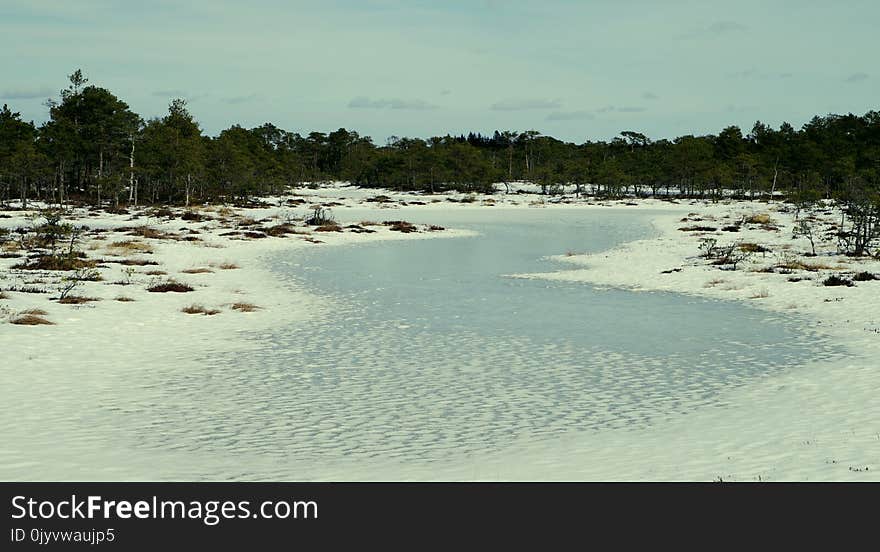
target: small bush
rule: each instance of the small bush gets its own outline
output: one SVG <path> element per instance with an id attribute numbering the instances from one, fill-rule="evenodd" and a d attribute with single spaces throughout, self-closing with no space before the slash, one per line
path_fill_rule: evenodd
<path id="1" fill-rule="evenodd" d="M 240 303 L 234 303 L 231 308 L 240 312 L 253 312 L 262 309 L 255 305 L 248 303 L 238 302 Z"/>
<path id="2" fill-rule="evenodd" d="M 312 226 L 321 226 L 335 224 L 335 220 L 330 211 L 325 209 L 322 207 L 315 207 L 313 211 L 312 216 L 306 219 L 305 224 Z"/>
<path id="3" fill-rule="evenodd" d="M 129 297 L 123 296 L 120 296 L 115 298 L 115 300 L 119 302 L 131 302 L 135 301 L 135 300 Z"/>
<path id="4" fill-rule="evenodd" d="M 216 267 L 223 270 L 228 270 L 241 268 L 237 264 L 230 262 L 222 262 L 224 263 L 217 264 Z"/>
<path id="5" fill-rule="evenodd" d="M 183 273 L 190 274 L 213 273 L 212 269 L 201 267 L 199 268 L 193 268 L 187 269 L 180 271 Z"/>
<path id="6" fill-rule="evenodd" d="M 194 291 L 194 288 L 186 284 L 171 280 L 166 282 L 160 283 L 147 288 L 148 292 L 161 293 L 169 292 L 182 293 Z"/>
<path id="7" fill-rule="evenodd" d="M 208 316 L 220 313 L 220 310 L 212 309 L 208 309 L 201 305 L 194 304 L 187 307 L 182 308 L 181 312 L 188 314 L 202 314 Z"/>
<path id="8" fill-rule="evenodd" d="M 37 308 L 33 308 L 31 309 L 24 310 L 19 313 L 19 314 L 24 315 L 29 315 L 44 316 L 48 314 L 45 310 Z"/>
<path id="9" fill-rule="evenodd" d="M 27 314 L 17 316 L 10 320 L 10 324 L 21 325 L 26 325 L 30 326 L 39 325 L 54 325 L 53 323 L 40 316 Z"/>
<path id="10" fill-rule="evenodd" d="M 852 281 L 840 277 L 836 275 L 831 275 L 822 282 L 824 286 L 840 286 L 851 287 L 854 285 Z"/>

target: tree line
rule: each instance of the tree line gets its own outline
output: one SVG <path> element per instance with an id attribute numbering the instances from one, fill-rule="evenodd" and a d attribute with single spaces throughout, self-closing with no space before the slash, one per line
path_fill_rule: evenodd
<path id="1" fill-rule="evenodd" d="M 745 134 L 737 125 L 725 128 L 717 134 L 653 140 L 638 131 L 626 130 L 610 141 L 565 142 L 535 131 L 496 131 L 490 136 L 477 133 L 420 138 L 390 137 L 384 146 L 345 128 L 330 133 L 312 132 L 305 136 L 267 123 L 250 130 L 236 124 L 214 136 L 206 136 L 183 99 L 172 100 L 165 116 L 145 120 L 109 90 L 90 84 L 78 69 L 57 100 L 48 100 L 49 119 L 38 127 L 4 105 L 0 114 L 0 192 L 3 201 L 37 199 L 62 205 L 71 201 L 114 205 L 144 203 L 189 204 L 196 201 L 244 202 L 251 197 L 277 193 L 289 186 L 332 180 L 348 181 L 359 186 L 430 192 L 446 191 L 491 192 L 520 180 L 538 184 L 544 194 L 568 193 L 610 196 L 762 197 L 782 192 L 805 199 L 871 197 L 875 203 L 880 185 L 880 113 L 817 116 L 798 129 L 785 122 L 777 130 L 759 121 Z"/>

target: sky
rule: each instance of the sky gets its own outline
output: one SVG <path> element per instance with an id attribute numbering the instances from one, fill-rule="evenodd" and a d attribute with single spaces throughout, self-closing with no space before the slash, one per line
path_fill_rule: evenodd
<path id="1" fill-rule="evenodd" d="M 145 118 L 163 115 L 171 98 L 184 97 L 205 131 L 212 135 L 235 123 L 250 128 L 268 122 L 294 132 L 332 131 L 343 126 L 384 143 L 389 136 L 427 137 L 436 135 L 532 129 L 568 141 L 607 140 L 624 130 L 637 130 L 655 139 L 716 132 L 733 123 L 748 131 L 757 119 L 775 126 L 786 120 L 798 128 L 816 114 L 862 112 L 880 108 L 880 35 L 874 27 L 880 16 L 880 2 L 869 0 L 658 1 L 654 0 L 446 0 L 442 1 L 340 0 L 305 1 L 157 0 L 0 0 L 0 101 L 38 124 L 48 117 L 45 101 L 67 85 L 67 76 L 80 67 L 91 83 L 111 90 Z"/>

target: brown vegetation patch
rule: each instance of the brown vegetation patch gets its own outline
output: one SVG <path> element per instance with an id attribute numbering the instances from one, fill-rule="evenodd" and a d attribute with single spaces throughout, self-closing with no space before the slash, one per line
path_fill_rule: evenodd
<path id="1" fill-rule="evenodd" d="M 297 233 L 296 229 L 293 225 L 284 223 L 269 227 L 264 230 L 267 235 L 274 237 L 284 237 L 285 235 Z"/>
<path id="2" fill-rule="evenodd" d="M 17 316 L 10 320 L 11 324 L 32 326 L 37 325 L 54 325 L 53 323 L 40 316 L 27 314 Z"/>
<path id="3" fill-rule="evenodd" d="M 125 296 L 120 296 L 115 298 L 116 301 L 121 302 L 134 302 L 135 300 L 129 297 Z"/>
<path id="4" fill-rule="evenodd" d="M 24 315 L 29 315 L 44 316 L 48 314 L 45 310 L 37 308 L 33 308 L 31 309 L 24 310 L 19 313 L 19 314 Z"/>
<path id="5" fill-rule="evenodd" d="M 104 263 L 111 263 L 120 264 L 126 266 L 155 266 L 159 264 L 158 262 L 150 260 L 138 259 L 124 259 L 120 260 L 116 259 L 102 259 L 101 262 Z"/>
<path id="6" fill-rule="evenodd" d="M 267 238 L 268 236 L 264 233 L 260 232 L 248 231 L 243 233 L 244 236 L 249 238 L 256 239 Z"/>
<path id="7" fill-rule="evenodd" d="M 191 274 L 213 273 L 212 269 L 201 267 L 197 268 L 193 268 L 187 269 L 181 271 L 182 273 Z"/>
<path id="8" fill-rule="evenodd" d="M 125 230 L 127 230 L 129 235 L 138 236 L 150 239 L 177 239 L 176 235 L 169 233 L 147 226 L 141 226 Z"/>
<path id="9" fill-rule="evenodd" d="M 181 312 L 188 314 L 202 314 L 208 316 L 220 313 L 222 311 L 215 309 L 209 309 L 197 304 L 194 304 L 183 308 L 182 307 Z"/>
<path id="10" fill-rule="evenodd" d="M 417 228 L 412 224 L 406 221 L 399 220 L 397 221 L 387 221 L 383 224 L 389 227 L 390 231 L 396 231 L 406 233 L 418 232 Z"/>
<path id="11" fill-rule="evenodd" d="M 337 224 L 333 223 L 329 223 L 318 226 L 313 230 L 316 232 L 341 232 L 343 231 L 342 227 Z"/>
<path id="12" fill-rule="evenodd" d="M 374 233 L 377 231 L 355 224 L 344 227 L 354 233 Z"/>
<path id="13" fill-rule="evenodd" d="M 689 232 L 713 232 L 717 230 L 716 227 L 697 225 L 689 226 L 679 228 L 680 231 Z"/>
<path id="14" fill-rule="evenodd" d="M 223 263 L 216 264 L 212 264 L 210 265 L 220 269 L 225 270 L 237 269 L 241 267 L 238 265 L 232 262 L 221 262 Z"/>
<path id="15" fill-rule="evenodd" d="M 253 312 L 261 309 L 262 308 L 250 303 L 238 302 L 240 303 L 234 303 L 231 308 L 240 312 Z"/>
<path id="16" fill-rule="evenodd" d="M 41 255 L 33 259 L 29 259 L 12 267 L 13 269 L 32 270 L 64 271 L 75 270 L 82 268 L 94 268 L 98 261 L 85 259 L 79 257 L 75 255 L 71 256 L 49 255 Z"/>
<path id="17" fill-rule="evenodd" d="M 73 304 L 75 305 L 98 301 L 100 300 L 99 298 L 79 296 L 67 296 L 58 300 L 58 304 Z"/>
<path id="18" fill-rule="evenodd" d="M 14 285 L 5 289 L 4 291 L 11 292 L 17 292 L 39 294 L 43 294 L 48 293 L 48 290 L 34 286 L 22 286 Z"/>
<path id="19" fill-rule="evenodd" d="M 759 214 L 755 214 L 745 218 L 743 222 L 750 224 L 756 224 L 767 225 L 772 223 L 772 220 L 769 214 L 763 213 Z"/>
<path id="20" fill-rule="evenodd" d="M 166 282 L 160 283 L 147 288 L 148 292 L 161 293 L 170 292 L 181 293 L 194 291 L 194 288 L 186 284 L 171 280 Z"/>
<path id="21" fill-rule="evenodd" d="M 821 270 L 829 270 L 833 267 L 819 263 L 811 263 L 795 260 L 789 260 L 776 265 L 776 268 L 791 270 L 803 270 L 813 272 Z"/>
<path id="22" fill-rule="evenodd" d="M 769 248 L 759 245 L 760 244 L 746 242 L 739 245 L 739 250 L 743 252 L 750 253 L 762 253 L 772 252 Z"/>
<path id="23" fill-rule="evenodd" d="M 151 271 L 146 271 L 145 274 L 151 276 L 158 276 L 167 275 L 167 272 L 162 270 L 149 270 Z"/>
<path id="24" fill-rule="evenodd" d="M 118 241 L 110 243 L 107 247 L 109 249 L 127 252 L 152 253 L 153 249 L 150 245 L 140 242 L 129 240 L 125 240 L 123 241 Z"/>

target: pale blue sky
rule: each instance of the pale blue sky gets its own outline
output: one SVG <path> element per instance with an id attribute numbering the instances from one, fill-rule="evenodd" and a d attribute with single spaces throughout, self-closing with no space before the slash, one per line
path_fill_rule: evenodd
<path id="1" fill-rule="evenodd" d="M 421 136 L 478 131 L 534 129 L 567 140 L 607 139 L 626 129 L 640 130 L 655 138 L 717 131 L 730 123 L 749 129 L 757 118 L 776 126 L 785 119 L 798 127 L 815 114 L 861 112 L 880 107 L 880 71 L 877 67 L 880 33 L 876 32 L 880 3 L 868 0 L 662 1 L 637 0 L 447 1 L 333 0 L 316 1 L 142 0 L 0 0 L 0 100 L 39 123 L 48 116 L 43 101 L 66 85 L 66 76 L 79 66 L 93 83 L 109 88 L 145 117 L 163 114 L 170 98 L 184 96 L 207 132 L 213 134 L 235 122 L 250 127 L 269 121 L 293 131 L 355 129 L 383 144 L 388 135 Z"/>

